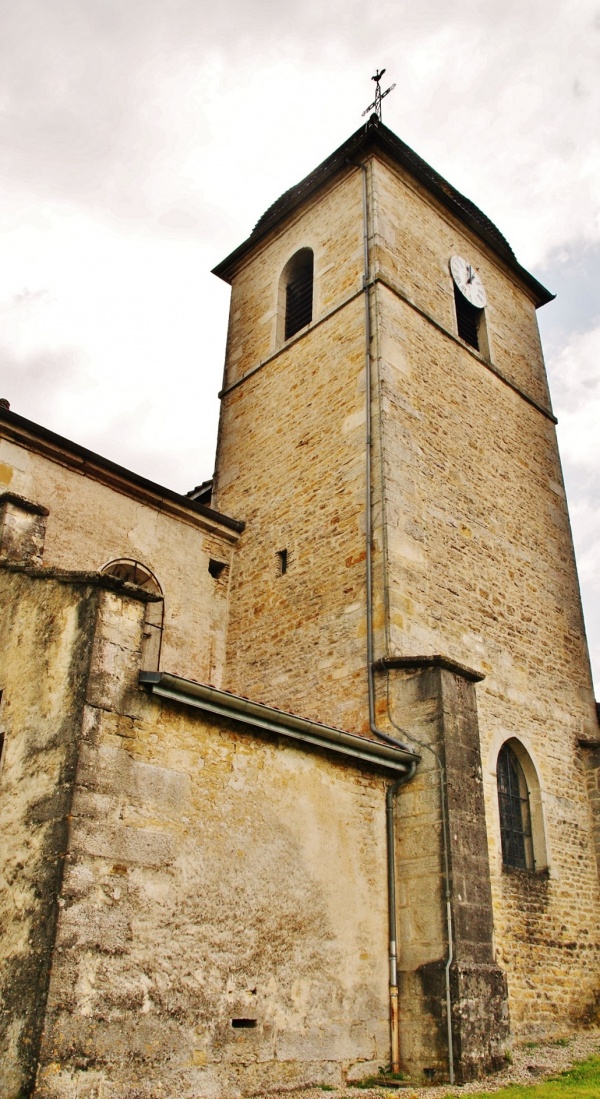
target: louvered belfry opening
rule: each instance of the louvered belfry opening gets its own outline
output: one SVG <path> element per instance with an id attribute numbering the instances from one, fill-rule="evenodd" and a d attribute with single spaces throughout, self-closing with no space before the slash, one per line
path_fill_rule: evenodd
<path id="1" fill-rule="evenodd" d="M 289 261 L 286 271 L 285 329 L 284 338 L 288 339 L 311 322 L 313 306 L 313 282 L 314 260 L 313 252 L 309 249 L 302 249 Z"/>
<path id="2" fill-rule="evenodd" d="M 482 310 L 472 305 L 455 286 L 454 288 L 457 320 L 458 334 L 463 340 L 475 349 L 480 351 L 479 340 L 479 327 Z"/>
<path id="3" fill-rule="evenodd" d="M 520 764 L 511 748 L 506 743 L 499 753 L 497 765 L 497 778 L 503 863 L 507 866 L 523 869 L 533 869 L 532 833 L 528 790 L 524 774 Z"/>

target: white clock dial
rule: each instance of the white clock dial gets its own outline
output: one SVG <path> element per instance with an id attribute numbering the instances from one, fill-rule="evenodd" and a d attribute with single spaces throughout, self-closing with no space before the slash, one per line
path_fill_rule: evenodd
<path id="1" fill-rule="evenodd" d="M 487 300 L 485 291 L 482 282 L 473 265 L 460 256 L 455 255 L 451 258 L 450 267 L 452 276 L 457 287 L 466 299 L 477 308 L 484 308 Z"/>

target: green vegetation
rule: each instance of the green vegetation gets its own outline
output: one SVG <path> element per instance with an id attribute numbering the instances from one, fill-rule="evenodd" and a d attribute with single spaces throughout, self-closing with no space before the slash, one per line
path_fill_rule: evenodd
<path id="1" fill-rule="evenodd" d="M 534 1085 L 511 1085 L 496 1092 L 477 1093 L 477 1099 L 600 1099 L 600 1056 L 595 1056 L 585 1061 L 576 1064 L 566 1072 Z M 459 1095 L 447 1095 L 446 1099 L 460 1099 Z"/>

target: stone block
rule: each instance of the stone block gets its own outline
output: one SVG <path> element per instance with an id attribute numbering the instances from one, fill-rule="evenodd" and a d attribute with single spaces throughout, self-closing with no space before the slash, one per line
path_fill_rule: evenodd
<path id="1" fill-rule="evenodd" d="M 190 774 L 135 760 L 125 751 L 104 745 L 92 749 L 84 745 L 81 749 L 77 776 L 79 785 L 86 786 L 128 802 L 151 805 L 171 813 L 184 811 L 189 801 L 191 788 Z"/>
<path id="2" fill-rule="evenodd" d="M 175 840 L 169 834 L 145 828 L 130 827 L 123 824 L 112 826 L 84 818 L 73 822 L 71 837 L 71 851 L 73 855 L 89 855 L 124 863 L 132 863 L 139 866 L 156 867 L 168 866 L 175 857 L 176 847 Z"/>

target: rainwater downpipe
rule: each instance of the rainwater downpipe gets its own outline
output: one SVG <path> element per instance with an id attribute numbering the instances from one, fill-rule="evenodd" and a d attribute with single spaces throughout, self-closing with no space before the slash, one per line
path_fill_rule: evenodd
<path id="1" fill-rule="evenodd" d="M 371 456 L 372 441 L 371 418 L 371 345 L 370 296 L 370 273 L 368 231 L 368 177 L 366 164 L 361 164 L 363 188 L 364 259 L 363 283 L 365 307 L 365 383 L 366 418 L 366 585 L 368 686 L 369 722 L 371 732 L 381 739 L 397 747 L 408 748 L 377 727 L 375 717 L 375 701 L 373 675 L 372 543 Z M 417 761 L 413 760 L 407 773 L 388 786 L 386 793 L 386 834 L 388 895 L 389 977 L 391 1051 L 391 1071 L 396 1073 L 400 1072 L 400 1042 L 397 955 L 397 930 L 394 809 L 395 798 L 401 786 L 412 778 L 416 769 Z"/>
<path id="2" fill-rule="evenodd" d="M 366 415 L 366 500 L 365 504 L 367 647 L 369 723 L 371 732 L 382 740 L 409 751 L 410 747 L 377 728 L 375 707 L 372 561 L 372 468 L 371 345 L 369 227 L 368 170 L 365 163 L 358 164 L 362 172 L 363 227 L 363 283 L 365 307 L 365 393 Z M 386 820 L 388 899 L 390 1022 L 391 1036 L 391 1072 L 400 1072 L 399 1007 L 398 1003 L 397 932 L 394 806 L 398 790 L 414 776 L 417 764 L 415 759 L 406 774 L 388 786 L 386 793 Z M 443 767 L 434 749 L 429 749 L 436 757 L 440 773 L 440 792 L 441 800 L 448 955 L 445 968 L 449 1083 L 454 1084 L 454 1066 L 452 1032 L 450 969 L 453 957 L 451 898 L 449 867 L 447 818 Z M 403 732 L 392 719 L 389 704 L 389 677 L 388 673 L 388 714 L 394 727 Z"/>
<path id="3" fill-rule="evenodd" d="M 450 977 L 450 971 L 453 958 L 453 938 L 449 857 L 448 817 L 446 792 L 445 769 L 438 752 L 431 746 L 411 735 L 410 739 L 421 748 L 429 752 L 434 756 L 439 774 L 442 827 L 444 883 L 448 952 L 445 968 L 445 990 L 447 1026 L 448 1060 L 449 1083 L 454 1084 L 455 1075 L 454 1070 L 453 1038 L 452 1031 L 452 1007 Z M 387 710 L 390 722 L 394 728 L 404 735 L 408 734 L 394 721 L 391 710 L 389 687 L 389 668 L 386 672 L 387 686 Z"/>

